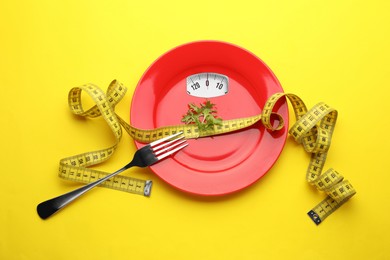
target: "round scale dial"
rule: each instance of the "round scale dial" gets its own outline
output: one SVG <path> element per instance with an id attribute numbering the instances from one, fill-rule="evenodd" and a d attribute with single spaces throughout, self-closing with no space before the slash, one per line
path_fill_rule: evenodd
<path id="1" fill-rule="evenodd" d="M 186 82 L 186 89 L 188 94 L 192 96 L 207 98 L 222 96 L 228 93 L 229 84 L 229 80 L 227 76 L 221 74 L 209 72 L 200 73 L 191 75 L 187 77 Z"/>

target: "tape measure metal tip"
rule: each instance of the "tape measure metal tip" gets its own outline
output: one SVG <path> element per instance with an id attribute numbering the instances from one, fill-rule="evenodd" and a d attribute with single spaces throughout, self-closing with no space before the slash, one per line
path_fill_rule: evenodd
<path id="1" fill-rule="evenodd" d="M 144 190 L 144 196 L 150 197 L 152 187 L 152 183 L 153 184 L 151 180 L 146 180 Z"/>
<path id="2" fill-rule="evenodd" d="M 316 225 L 318 225 L 322 222 L 318 214 L 316 213 L 312 210 L 311 210 L 307 213 L 308 215 Z"/>

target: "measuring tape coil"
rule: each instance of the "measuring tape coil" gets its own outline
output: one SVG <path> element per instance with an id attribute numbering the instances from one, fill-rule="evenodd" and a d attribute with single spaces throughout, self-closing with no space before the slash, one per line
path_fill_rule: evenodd
<path id="1" fill-rule="evenodd" d="M 122 126 L 134 140 L 144 143 L 148 143 L 169 135 L 182 131 L 187 139 L 217 135 L 235 131 L 249 127 L 260 121 L 269 131 L 278 131 L 284 127 L 284 121 L 282 116 L 274 112 L 273 109 L 278 101 L 287 99 L 292 106 L 296 119 L 294 125 L 289 129 L 289 133 L 297 143 L 302 144 L 305 151 L 312 154 L 306 175 L 306 181 L 328 195 L 326 198 L 308 212 L 309 216 L 317 225 L 355 194 L 356 192 L 352 185 L 340 174 L 332 168 L 322 172 L 326 159 L 337 118 L 337 111 L 325 103 L 319 103 L 309 110 L 301 99 L 296 94 L 282 93 L 275 93 L 267 100 L 261 114 L 239 119 L 223 120 L 221 125 L 217 125 L 211 130 L 201 132 L 195 125 L 184 125 L 166 126 L 154 129 L 140 129 L 128 124 L 114 112 L 115 107 L 125 95 L 127 90 L 122 84 L 114 79 L 109 86 L 105 94 L 97 85 L 89 84 L 73 88 L 69 91 L 68 100 L 70 110 L 75 114 L 82 117 L 94 118 L 102 116 L 109 126 L 115 137 L 115 143 L 110 147 L 96 151 L 84 153 L 66 158 L 60 160 L 59 174 L 61 178 L 84 183 L 90 183 L 109 174 L 105 172 L 92 169 L 87 167 L 98 164 L 110 158 L 115 151 L 122 136 Z M 143 180 L 119 175 L 105 182 L 101 186 L 146 196 L 150 196 L 152 184 L 151 180 Z M 81 92 L 84 91 L 92 98 L 96 105 L 87 110 L 82 109 Z M 273 126 L 271 118 L 276 117 L 277 125 Z"/>

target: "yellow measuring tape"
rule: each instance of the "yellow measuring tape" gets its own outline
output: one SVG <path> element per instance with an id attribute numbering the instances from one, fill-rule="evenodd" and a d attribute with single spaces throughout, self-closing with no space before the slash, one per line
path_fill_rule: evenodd
<path id="1" fill-rule="evenodd" d="M 73 113 L 79 116 L 93 118 L 102 116 L 110 127 L 116 139 L 115 145 L 104 149 L 80 154 L 60 160 L 59 176 L 64 179 L 86 183 L 92 182 L 105 176 L 109 173 L 92 169 L 87 167 L 103 162 L 111 157 L 122 137 L 122 126 L 133 139 L 140 142 L 147 143 L 180 131 L 189 139 L 221 134 L 238 130 L 249 127 L 259 121 L 270 131 L 277 131 L 284 127 L 284 120 L 279 114 L 272 112 L 274 105 L 281 99 L 287 98 L 292 106 L 297 120 L 289 132 L 298 143 L 302 144 L 305 150 L 312 155 L 307 171 L 306 178 L 309 183 L 327 194 L 326 198 L 307 213 L 316 224 L 320 223 L 328 216 L 356 193 L 352 185 L 332 168 L 322 173 L 337 118 L 337 111 L 324 103 L 320 103 L 308 110 L 302 100 L 294 94 L 276 93 L 268 99 L 261 114 L 249 117 L 230 120 L 223 120 L 222 125 L 215 126 L 213 130 L 201 133 L 195 125 L 184 125 L 168 126 L 148 130 L 136 128 L 128 124 L 114 112 L 115 106 L 123 97 L 127 90 L 122 84 L 115 80 L 109 85 L 106 94 L 97 85 L 89 84 L 71 89 L 68 96 L 69 107 Z M 142 180 L 120 175 L 104 182 L 101 186 L 147 196 L 150 196 L 152 184 L 151 180 Z M 84 91 L 92 98 L 96 105 L 87 110 L 82 109 L 81 92 Z M 271 123 L 271 116 L 276 116 L 279 124 L 274 127 Z"/>

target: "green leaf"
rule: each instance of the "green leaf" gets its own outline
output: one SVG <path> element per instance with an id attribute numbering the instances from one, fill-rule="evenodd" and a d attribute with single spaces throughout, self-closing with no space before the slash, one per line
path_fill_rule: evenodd
<path id="1" fill-rule="evenodd" d="M 213 130 L 215 125 L 222 125 L 222 119 L 215 116 L 217 112 L 214 106 L 216 106 L 210 100 L 206 100 L 206 101 L 202 103 L 198 106 L 193 103 L 188 104 L 188 111 L 183 117 L 181 121 L 187 124 L 196 124 L 200 132 L 204 131 Z"/>

